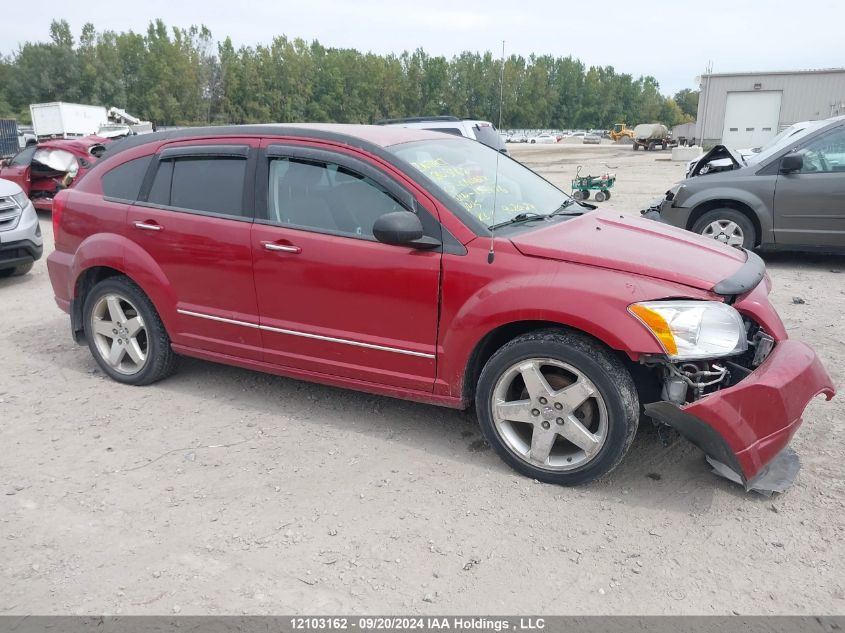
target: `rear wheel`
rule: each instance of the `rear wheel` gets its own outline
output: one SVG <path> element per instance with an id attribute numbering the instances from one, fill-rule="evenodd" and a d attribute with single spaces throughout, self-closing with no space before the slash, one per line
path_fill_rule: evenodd
<path id="1" fill-rule="evenodd" d="M 609 191 L 604 191 L 605 196 L 608 201 L 611 197 L 611 192 Z"/>
<path id="2" fill-rule="evenodd" d="M 595 200 L 598 202 L 603 202 L 606 198 L 606 194 L 602 191 L 597 191 L 595 195 Z"/>
<path id="3" fill-rule="evenodd" d="M 177 356 L 171 349 L 169 337 L 152 303 L 139 287 L 127 277 L 121 276 L 106 279 L 95 286 L 85 299 L 83 310 L 85 335 L 93 356 L 105 373 L 118 382 L 133 385 L 146 385 L 164 378 L 175 371 Z"/>
<path id="4" fill-rule="evenodd" d="M 637 151 L 638 147 L 638 145 L 635 141 L 632 145 L 632 149 L 633 151 Z"/>
<path id="5" fill-rule="evenodd" d="M 560 330 L 541 330 L 518 337 L 504 346 L 492 356 L 483 369 L 476 393 L 476 409 L 484 436 L 505 462 L 520 473 L 541 481 L 569 485 L 590 481 L 608 473 L 616 467 L 631 445 L 637 428 L 639 404 L 633 381 L 629 373 L 615 356 L 584 335 Z"/>
<path id="6" fill-rule="evenodd" d="M 749 218 L 741 212 L 728 208 L 714 209 L 706 213 L 693 224 L 692 231 L 730 246 L 741 247 L 751 249 L 756 243 L 756 232 L 754 226 Z"/>

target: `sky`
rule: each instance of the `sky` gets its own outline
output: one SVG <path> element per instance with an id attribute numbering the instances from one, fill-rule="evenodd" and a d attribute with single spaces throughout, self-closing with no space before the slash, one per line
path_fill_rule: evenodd
<path id="1" fill-rule="evenodd" d="M 84 23 L 92 22 L 98 30 L 144 31 L 150 21 L 160 17 L 169 26 L 206 25 L 218 41 L 230 36 L 236 46 L 267 43 L 276 35 L 320 41 L 324 46 L 350 48 L 382 54 L 422 47 L 428 54 L 451 56 L 464 50 L 500 53 L 504 39 L 506 54 L 572 56 L 589 65 L 612 66 L 619 72 L 656 77 L 664 94 L 671 95 L 683 88 L 697 88 L 696 79 L 712 61 L 713 72 L 788 70 L 845 66 L 845 48 L 841 30 L 845 20 L 845 1 L 807 0 L 799 3 L 780 0 L 701 1 L 677 0 L 604 0 L 597 2 L 554 0 L 432 0 L 410 2 L 396 0 L 147 0 L 130 4 L 103 0 L 70 0 L 51 4 L 48 10 L 29 11 L 34 6 L 24 2 L 5 2 L 0 23 L 0 54 L 11 54 L 25 41 L 48 41 L 50 20 L 67 19 L 77 37 Z"/>

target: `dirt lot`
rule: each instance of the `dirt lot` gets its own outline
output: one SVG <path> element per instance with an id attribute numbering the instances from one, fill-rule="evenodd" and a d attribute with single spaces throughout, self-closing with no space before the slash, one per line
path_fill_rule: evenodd
<path id="1" fill-rule="evenodd" d="M 572 489 L 539 484 L 512 473 L 482 442 L 473 417 L 459 412 L 333 389 L 188 359 L 172 379 L 148 388 L 123 387 L 103 377 L 86 349 L 71 342 L 67 317 L 55 307 L 43 259 L 27 277 L 0 281 L 0 447 L 0 613 L 217 614 L 309 612 L 626 614 L 845 613 L 845 465 L 845 397 L 811 403 L 794 443 L 805 465 L 793 490 L 771 499 L 747 493 L 711 474 L 700 452 L 678 438 L 663 448 L 652 430 L 644 428 L 621 467 L 606 480 Z M 768 255 L 774 300 L 793 336 L 813 343 L 838 385 L 845 385 L 845 258 L 799 255 Z M 682 165 L 657 159 L 669 153 L 633 153 L 627 146 L 515 146 L 513 154 L 566 189 L 578 163 L 588 172 L 615 171 L 620 180 L 605 208 L 634 213 L 682 176 Z M 51 250 L 50 218 L 41 222 Z"/>

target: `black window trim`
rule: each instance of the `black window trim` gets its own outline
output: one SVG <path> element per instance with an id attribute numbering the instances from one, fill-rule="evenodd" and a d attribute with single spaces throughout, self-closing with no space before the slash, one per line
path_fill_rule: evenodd
<path id="1" fill-rule="evenodd" d="M 242 158 L 247 159 L 249 155 L 250 146 L 239 143 L 229 145 L 225 144 L 215 145 L 185 145 L 174 147 L 168 147 L 159 152 L 158 156 L 159 160 L 167 160 L 185 157 L 223 157 Z"/>
<path id="2" fill-rule="evenodd" d="M 255 219 L 255 189 L 248 184 L 255 182 L 255 174 L 257 158 L 257 149 L 241 143 L 206 145 L 188 145 L 161 149 L 153 158 L 143 181 L 137 200 L 132 203 L 137 206 L 236 221 L 253 223 Z M 244 215 L 236 215 L 151 203 L 147 199 L 160 164 L 166 161 L 174 161 L 179 158 L 240 158 L 247 161 L 244 175 L 241 205 Z"/>
<path id="3" fill-rule="evenodd" d="M 369 178 L 382 187 L 405 209 L 427 217 L 431 227 L 438 226 L 439 235 L 428 232 L 427 235 L 441 242 L 443 246 L 433 250 L 451 254 L 466 255 L 468 251 L 442 224 L 436 216 L 418 202 L 413 193 L 384 172 L 365 161 L 343 153 L 281 142 L 274 142 L 259 152 L 255 184 L 255 223 L 269 226 L 329 235 L 362 241 L 378 242 L 374 237 L 351 235 L 346 232 L 304 226 L 281 224 L 269 218 L 268 200 L 269 196 L 269 164 L 271 160 L 285 158 L 334 164 Z"/>

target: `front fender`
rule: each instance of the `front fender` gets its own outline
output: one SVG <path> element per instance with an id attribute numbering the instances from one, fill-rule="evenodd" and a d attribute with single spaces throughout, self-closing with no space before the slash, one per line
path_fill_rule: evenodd
<path id="1" fill-rule="evenodd" d="M 531 258 L 531 265 L 535 271 L 490 280 L 470 292 L 462 293 L 468 271 L 449 271 L 449 263 L 444 258 L 443 298 L 438 349 L 438 383 L 450 395 L 461 395 L 467 366 L 476 347 L 492 332 L 504 326 L 529 321 L 548 322 L 580 330 L 636 361 L 642 354 L 662 354 L 663 350 L 653 335 L 636 319 L 626 309 L 633 302 L 667 298 L 711 299 L 713 295 L 705 291 L 648 277 L 585 265 Z M 509 269 L 504 262 L 501 267 L 479 265 L 477 272 L 489 275 Z M 499 251 L 496 258 L 508 256 Z"/>

